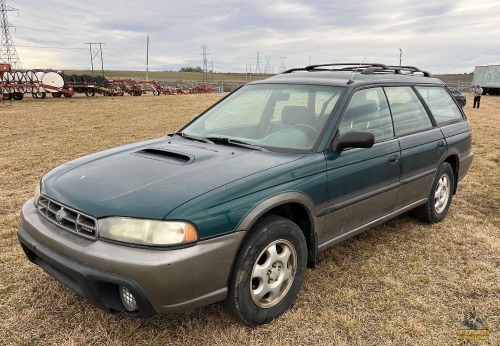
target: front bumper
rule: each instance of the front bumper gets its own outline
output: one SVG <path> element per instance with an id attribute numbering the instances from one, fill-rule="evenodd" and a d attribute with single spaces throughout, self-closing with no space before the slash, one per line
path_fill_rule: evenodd
<path id="1" fill-rule="evenodd" d="M 139 308 L 133 315 L 144 316 L 182 311 L 216 302 L 225 298 L 227 293 L 227 283 L 233 261 L 244 232 L 239 232 L 200 242 L 188 248 L 164 250 L 137 248 L 98 240 L 94 241 L 77 236 L 51 223 L 39 215 L 31 199 L 24 204 L 18 234 L 18 239 L 29 260 L 41 267 L 52 276 L 99 307 L 109 311 L 126 311 L 119 297 L 118 288 L 123 286 L 129 289 L 137 300 Z"/>

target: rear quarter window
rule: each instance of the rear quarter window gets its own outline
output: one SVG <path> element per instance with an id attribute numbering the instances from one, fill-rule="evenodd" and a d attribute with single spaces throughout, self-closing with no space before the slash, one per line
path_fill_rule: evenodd
<path id="1" fill-rule="evenodd" d="M 435 120 L 438 124 L 456 121 L 463 119 L 462 114 L 459 109 L 452 97 L 444 88 L 440 87 L 416 87 L 417 90 L 430 110 Z"/>

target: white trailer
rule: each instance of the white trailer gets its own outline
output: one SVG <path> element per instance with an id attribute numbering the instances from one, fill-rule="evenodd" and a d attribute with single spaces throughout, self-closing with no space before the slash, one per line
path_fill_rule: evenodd
<path id="1" fill-rule="evenodd" d="M 483 89 L 483 94 L 496 95 L 500 95 L 500 65 L 491 65 L 487 66 L 476 66 L 475 69 L 473 79 L 473 84 L 474 86 L 479 84 Z"/>

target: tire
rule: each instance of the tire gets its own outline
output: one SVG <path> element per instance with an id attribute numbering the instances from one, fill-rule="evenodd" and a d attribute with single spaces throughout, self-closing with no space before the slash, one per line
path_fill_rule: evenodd
<path id="1" fill-rule="evenodd" d="M 23 100 L 24 96 L 24 93 L 18 92 L 14 92 L 16 93 L 12 93 L 12 99 L 15 100 Z"/>
<path id="2" fill-rule="evenodd" d="M 85 90 L 85 95 L 88 97 L 94 97 L 95 95 L 95 90 L 90 88 L 89 88 Z"/>
<path id="3" fill-rule="evenodd" d="M 455 181 L 453 169 L 448 162 L 444 162 L 439 168 L 432 186 L 427 203 L 415 209 L 415 216 L 422 221 L 429 223 L 436 223 L 442 221 L 446 216 L 450 207 L 453 195 Z"/>
<path id="4" fill-rule="evenodd" d="M 33 98 L 45 99 L 46 97 L 46 92 L 42 92 L 38 91 L 39 92 L 32 92 L 32 94 Z"/>
<path id="5" fill-rule="evenodd" d="M 54 92 L 53 94 L 52 92 L 52 97 L 55 98 L 60 98 L 62 95 L 62 93 L 58 92 Z"/>
<path id="6" fill-rule="evenodd" d="M 268 323 L 282 314 L 288 309 L 296 297 L 304 278 L 307 261 L 307 245 L 304 235 L 298 226 L 288 219 L 274 215 L 269 215 L 257 222 L 243 242 L 237 255 L 228 286 L 228 295 L 223 304 L 227 311 L 237 320 L 248 326 L 255 326 Z"/>

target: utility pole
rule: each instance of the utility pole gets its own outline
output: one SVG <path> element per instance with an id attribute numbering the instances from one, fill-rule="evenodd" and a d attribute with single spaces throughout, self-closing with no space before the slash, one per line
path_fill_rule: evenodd
<path id="1" fill-rule="evenodd" d="M 89 45 L 89 47 L 91 62 L 92 74 L 94 74 L 94 64 L 93 62 L 95 58 L 100 59 L 101 63 L 101 69 L 103 77 L 104 77 L 103 61 L 102 49 L 102 45 L 106 45 L 106 43 L 99 42 L 95 43 L 90 42 L 84 44 Z M 98 45 L 99 48 L 92 48 L 92 45 Z"/>
<path id="2" fill-rule="evenodd" d="M 147 37 L 147 41 L 146 58 L 146 80 L 149 80 L 148 76 L 149 68 L 149 61 L 148 63 L 149 57 L 149 34 Z"/>
<path id="3" fill-rule="evenodd" d="M 10 34 L 9 28 L 14 26 L 9 24 L 7 12 L 11 11 L 15 11 L 20 12 L 16 9 L 6 5 L 6 0 L 0 0 L 0 19 L 2 31 L 0 45 L 0 63 L 10 64 L 12 69 L 22 69 L 21 63 Z"/>
<path id="4" fill-rule="evenodd" d="M 403 49 L 399 48 L 400 52 L 399 62 L 399 66 L 401 66 L 402 60 L 402 50 Z"/>
<path id="5" fill-rule="evenodd" d="M 212 84 L 214 82 L 213 75 L 214 74 L 213 67 L 213 61 L 211 58 L 211 80 Z"/>

